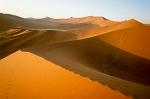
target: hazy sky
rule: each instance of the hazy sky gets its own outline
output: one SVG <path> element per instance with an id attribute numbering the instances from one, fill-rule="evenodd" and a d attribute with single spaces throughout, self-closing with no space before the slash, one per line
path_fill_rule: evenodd
<path id="1" fill-rule="evenodd" d="M 114 20 L 123 20 L 127 19 L 134 18 L 147 23 L 150 23 L 150 0 L 0 0 L 0 12 L 3 13 L 8 13 L 18 15 L 24 17 L 32 17 L 39 18 L 47 16 L 55 18 L 65 18 L 70 17 L 93 16 L 103 16 L 109 19 Z"/>

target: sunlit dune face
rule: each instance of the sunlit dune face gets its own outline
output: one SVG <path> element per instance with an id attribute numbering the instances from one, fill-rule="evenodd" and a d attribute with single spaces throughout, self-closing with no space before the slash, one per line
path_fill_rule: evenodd
<path id="1" fill-rule="evenodd" d="M 112 45 L 123 50 L 138 56 L 148 59 L 150 59 L 150 46 L 147 45 L 147 44 L 149 41 L 150 33 L 150 29 L 149 27 L 139 26 L 138 27 L 126 29 L 127 30 L 122 30 L 116 31 L 106 34 L 100 36 L 99 38 L 104 41 L 107 42 L 107 43 Z"/>
<path id="2" fill-rule="evenodd" d="M 89 80 L 88 78 L 81 77 L 81 76 L 72 72 L 66 70 L 48 61 L 30 53 L 19 51 L 1 60 L 0 61 L 0 99 L 52 99 L 131 99 L 130 97 L 126 96 L 119 92 L 115 90 L 115 91 L 97 82 Z"/>

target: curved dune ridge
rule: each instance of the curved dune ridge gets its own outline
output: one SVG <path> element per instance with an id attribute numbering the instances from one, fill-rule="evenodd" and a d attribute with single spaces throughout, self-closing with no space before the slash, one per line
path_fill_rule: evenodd
<path id="1" fill-rule="evenodd" d="M 101 98 L 106 99 L 114 99 L 112 98 L 121 99 L 133 99 L 130 97 L 126 96 L 118 91 L 115 90 L 115 91 L 106 86 L 90 80 L 88 78 L 84 78 L 79 75 L 62 68 L 58 65 L 57 65 L 52 62 L 46 60 L 34 54 L 27 52 L 18 51 L 1 60 L 0 61 L 0 99 L 5 99 L 9 98 L 14 99 L 94 99 L 92 98 L 97 99 Z"/>
<path id="2" fill-rule="evenodd" d="M 72 23 L 70 24 L 74 23 L 73 24 L 85 23 L 89 23 L 96 24 L 102 27 L 107 26 L 113 25 L 114 24 L 118 22 L 112 21 L 111 21 L 103 17 L 96 16 L 98 17 L 94 16 L 86 16 L 88 17 L 74 18 L 72 17 L 68 19 L 62 19 L 60 20 L 64 23 Z"/>
<path id="3" fill-rule="evenodd" d="M 137 99 L 149 99 L 150 97 L 150 46 L 147 45 L 149 41 L 150 33 L 150 27 L 139 22 L 133 19 L 121 22 L 114 22 L 102 17 L 92 17 L 92 16 L 80 18 L 58 19 L 47 18 L 41 19 L 26 19 L 15 16 L 8 15 L 7 17 L 3 17 L 7 15 L 2 14 L 2 19 L 0 16 L 0 20 L 4 20 L 5 27 L 1 27 L 0 36 L 0 50 L 1 48 L 0 57 L 1 59 L 19 50 L 20 50 L 32 53 L 47 60 L 67 69 L 80 74 L 83 76 L 87 76 L 90 78 L 108 86 L 113 89 L 117 90 L 127 95 Z M 1 26 L 3 26 L 0 22 Z M 37 23 L 40 22 L 41 24 Z"/>

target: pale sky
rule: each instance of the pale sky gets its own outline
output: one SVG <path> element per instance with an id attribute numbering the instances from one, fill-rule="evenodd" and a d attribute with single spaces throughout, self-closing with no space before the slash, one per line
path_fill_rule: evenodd
<path id="1" fill-rule="evenodd" d="M 122 20 L 129 19 L 133 18 L 146 23 L 150 23 L 150 0 L 0 0 L 0 13 L 5 13 L 14 14 L 23 17 L 29 17 L 40 18 L 48 16 L 54 18 L 64 18 L 73 17 L 92 16 L 102 16 L 112 20 L 116 20 L 120 21 Z"/>

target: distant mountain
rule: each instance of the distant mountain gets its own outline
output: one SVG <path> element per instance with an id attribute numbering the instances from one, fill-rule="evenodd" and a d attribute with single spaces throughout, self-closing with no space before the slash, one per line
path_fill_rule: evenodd
<path id="1" fill-rule="evenodd" d="M 17 16 L 8 14 L 4 14 L 0 13 L 0 29 L 7 29 L 17 27 L 24 26 L 25 20 L 25 19 Z"/>
<path id="2" fill-rule="evenodd" d="M 103 17 L 89 16 L 86 17 L 76 18 L 70 18 L 65 20 L 64 18 L 63 22 L 66 23 L 75 23 L 73 24 L 80 23 L 89 23 L 98 25 L 102 27 L 105 26 L 111 25 L 117 22 L 111 21 Z"/>
<path id="3" fill-rule="evenodd" d="M 115 22 L 110 20 L 103 17 L 99 17 L 91 16 L 78 18 L 58 19 L 49 18 L 49 17 L 39 19 L 27 18 L 22 18 L 17 16 L 6 14 L 0 14 L 0 29 L 6 31 L 0 31 L 0 59 L 1 59 L 19 50 L 30 52 L 42 58 L 72 71 L 91 78 L 108 85 L 113 86 L 122 92 L 136 97 L 150 97 L 150 91 L 146 91 L 148 85 L 149 87 L 150 85 L 150 46 L 148 45 L 150 41 L 150 27 L 134 19 L 132 19 L 120 22 Z M 109 80 L 102 81 L 96 73 L 103 73 L 111 79 L 113 79 L 118 82 L 118 83 L 108 84 Z M 122 84 L 118 87 L 120 80 L 124 80 L 120 82 L 126 82 L 130 81 L 132 86 L 127 86 L 132 89 L 130 93 L 127 89 L 126 84 Z M 138 87 L 138 91 L 137 89 L 136 84 L 143 87 Z M 119 79 L 117 80 L 113 77 L 118 77 Z M 139 93 L 135 94 L 135 90 Z M 150 98 L 143 98 L 148 99 Z"/>
<path id="4" fill-rule="evenodd" d="M 50 21 L 54 19 L 49 17 L 45 17 L 38 20 L 41 20 L 46 21 Z"/>
<path id="5" fill-rule="evenodd" d="M 12 28 L 25 28 L 32 29 L 30 28 L 35 29 L 49 29 L 47 28 L 51 29 L 49 28 L 56 28 L 52 25 L 50 24 L 46 24 L 45 22 L 40 23 L 42 22 L 38 21 L 38 19 L 30 18 L 23 18 L 13 15 L 8 14 L 4 14 L 0 13 L 0 30 L 6 30 Z"/>
<path id="6" fill-rule="evenodd" d="M 0 13 L 0 29 L 5 30 L 5 29 L 22 27 L 23 28 L 45 29 L 71 29 L 80 28 L 78 27 L 82 28 L 95 27 L 102 27 L 112 25 L 116 23 L 118 22 L 111 21 L 103 17 L 98 17 L 92 16 L 77 18 L 60 19 L 55 19 L 48 17 L 43 18 L 39 19 L 31 18 L 23 18 L 13 15 Z"/>

